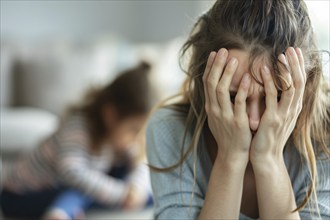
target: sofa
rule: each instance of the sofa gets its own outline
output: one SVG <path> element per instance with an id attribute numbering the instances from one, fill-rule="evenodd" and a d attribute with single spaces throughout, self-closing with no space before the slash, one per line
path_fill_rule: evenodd
<path id="1" fill-rule="evenodd" d="M 175 38 L 171 41 L 159 43 L 136 43 L 130 42 L 119 36 L 107 35 L 85 42 L 75 42 L 65 39 L 48 40 L 41 42 L 27 42 L 15 40 L 1 40 L 1 86 L 0 118 L 1 134 L 0 144 L 1 150 L 1 160 L 13 160 L 21 154 L 30 151 L 57 129 L 61 117 L 66 108 L 72 104 L 78 102 L 88 88 L 95 86 L 101 86 L 115 78 L 121 71 L 133 66 L 141 60 L 149 61 L 153 65 L 150 79 L 156 86 L 159 97 L 161 99 L 177 93 L 185 77 L 178 64 L 178 53 L 183 41 L 182 37 Z M 93 211 L 87 214 L 87 219 L 152 219 L 152 207 L 147 210 L 129 213 L 102 211 Z"/>

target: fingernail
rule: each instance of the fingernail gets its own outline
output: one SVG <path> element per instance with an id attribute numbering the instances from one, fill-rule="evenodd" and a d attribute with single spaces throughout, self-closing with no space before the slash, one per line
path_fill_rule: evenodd
<path id="1" fill-rule="evenodd" d="M 281 54 L 279 58 L 279 60 L 285 64 L 287 64 L 287 62 L 286 58 L 284 54 Z"/>
<path id="2" fill-rule="evenodd" d="M 290 46 L 289 51 L 292 56 L 295 52 L 295 51 L 293 47 L 291 47 Z"/>
<path id="3" fill-rule="evenodd" d="M 297 53 L 300 55 L 302 55 L 302 52 L 300 48 L 296 48 Z"/>
<path id="4" fill-rule="evenodd" d="M 266 66 L 264 66 L 263 69 L 265 74 L 269 75 L 270 73 L 270 71 L 268 67 Z"/>
<path id="5" fill-rule="evenodd" d="M 250 78 L 249 74 L 245 74 L 243 78 L 243 82 L 246 83 L 250 80 Z"/>
<path id="6" fill-rule="evenodd" d="M 237 59 L 235 58 L 231 58 L 230 63 L 230 65 L 235 65 L 237 63 Z"/>
<path id="7" fill-rule="evenodd" d="M 222 47 L 219 51 L 219 55 L 222 56 L 225 54 L 225 49 L 223 48 Z"/>
<path id="8" fill-rule="evenodd" d="M 209 57 L 215 56 L 216 54 L 215 50 L 214 52 L 213 50 L 211 53 L 210 51 Z"/>

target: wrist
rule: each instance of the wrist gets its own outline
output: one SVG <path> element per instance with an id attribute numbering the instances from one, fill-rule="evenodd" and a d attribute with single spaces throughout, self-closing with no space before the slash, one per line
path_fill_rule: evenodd
<path id="1" fill-rule="evenodd" d="M 252 159 L 251 158 L 251 162 L 254 172 L 257 173 L 267 175 L 267 174 L 271 174 L 283 169 L 284 167 L 286 170 L 286 167 L 283 156 L 279 157 L 274 157 L 269 155 L 265 155 L 265 156 Z"/>
<path id="2" fill-rule="evenodd" d="M 246 155 L 224 156 L 223 154 L 219 153 L 218 154 L 215 161 L 215 165 L 219 167 L 223 170 L 225 170 L 232 173 L 244 173 L 246 169 L 249 159 L 248 155 Z"/>

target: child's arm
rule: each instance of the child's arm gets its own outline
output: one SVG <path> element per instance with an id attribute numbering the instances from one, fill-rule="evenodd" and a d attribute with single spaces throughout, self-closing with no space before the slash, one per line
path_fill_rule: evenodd
<path id="1" fill-rule="evenodd" d="M 58 170 L 61 180 L 65 184 L 71 187 L 79 190 L 91 197 L 96 201 L 100 203 L 109 205 L 120 204 L 126 196 L 128 190 L 127 186 L 124 182 L 108 176 L 100 171 L 92 169 L 88 165 L 88 159 L 79 155 L 74 156 L 72 151 L 70 154 L 63 153 L 61 159 L 59 159 Z"/>
<path id="2" fill-rule="evenodd" d="M 63 184 L 78 190 L 90 197 L 97 202 L 106 205 L 112 205 L 121 204 L 127 195 L 128 188 L 128 184 L 123 181 L 110 177 L 98 170 L 97 170 L 90 166 L 90 157 L 88 149 L 89 140 L 87 131 L 82 128 L 81 130 L 79 126 L 72 126 L 72 129 L 67 128 L 60 132 L 55 138 L 58 149 L 57 152 L 57 157 L 56 167 L 60 180 Z"/>
<path id="3" fill-rule="evenodd" d="M 129 209 L 143 208 L 151 194 L 151 187 L 150 182 L 149 169 L 145 163 L 139 163 L 133 170 L 129 175 L 127 179 L 127 183 L 128 182 L 130 186 L 130 190 L 129 191 L 128 196 L 124 202 L 124 208 Z"/>

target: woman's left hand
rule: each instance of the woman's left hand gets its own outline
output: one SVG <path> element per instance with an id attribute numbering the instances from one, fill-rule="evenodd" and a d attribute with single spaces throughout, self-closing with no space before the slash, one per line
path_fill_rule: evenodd
<path id="1" fill-rule="evenodd" d="M 306 75 L 304 65 L 304 61 L 301 50 L 290 47 L 286 51 L 286 57 L 282 53 L 279 57 L 279 61 L 286 64 L 287 70 L 280 68 L 281 75 L 289 84 L 289 89 L 283 90 L 279 103 L 278 100 L 278 93 L 269 69 L 265 66 L 262 70 L 262 77 L 264 85 L 266 97 L 266 109 L 261 119 L 257 132 L 251 142 L 250 157 L 251 162 L 254 166 L 260 164 L 259 165 L 264 166 L 265 160 L 283 160 L 283 153 L 284 147 L 296 124 L 297 120 L 302 108 L 303 98 L 306 80 Z"/>

